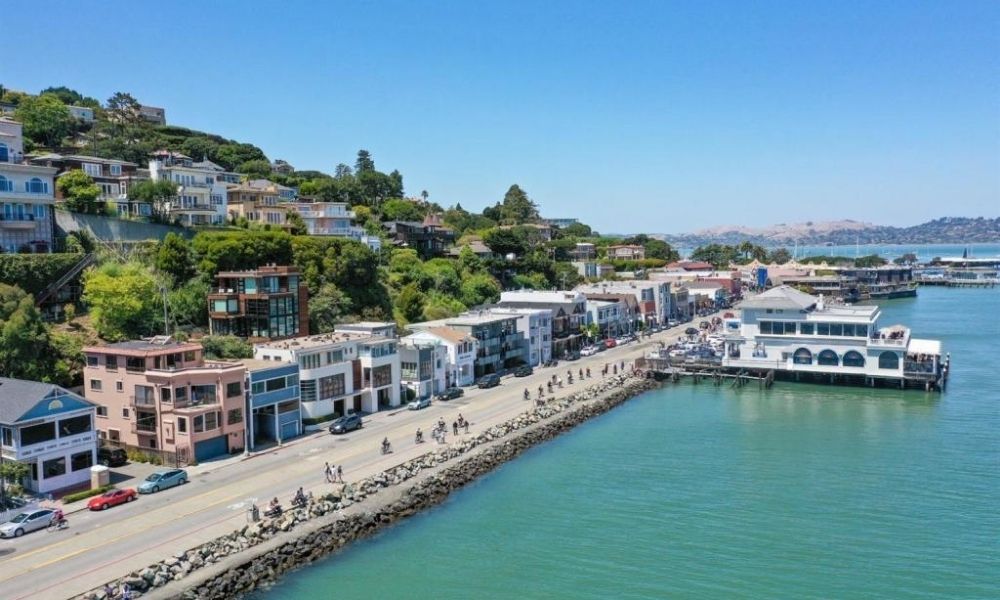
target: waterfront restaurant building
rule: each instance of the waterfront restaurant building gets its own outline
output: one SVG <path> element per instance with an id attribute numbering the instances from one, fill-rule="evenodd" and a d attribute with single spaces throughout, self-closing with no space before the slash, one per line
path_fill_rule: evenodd
<path id="1" fill-rule="evenodd" d="M 940 341 L 912 338 L 909 328 L 900 325 L 884 326 L 880 323 L 881 312 L 876 305 L 852 306 L 828 305 L 822 296 L 816 297 L 787 286 L 779 286 L 745 301 L 740 306 L 742 316 L 725 320 L 725 337 L 723 366 L 790 373 L 795 379 L 848 380 L 869 385 L 883 384 L 929 388 L 942 386 L 943 365 Z"/>
<path id="2" fill-rule="evenodd" d="M 0 377 L 0 450 L 4 461 L 18 461 L 29 465 L 28 476 L 23 483 L 28 490 L 37 493 L 46 493 L 90 482 L 90 467 L 96 464 L 97 437 L 95 429 L 95 404 L 57 385 Z"/>

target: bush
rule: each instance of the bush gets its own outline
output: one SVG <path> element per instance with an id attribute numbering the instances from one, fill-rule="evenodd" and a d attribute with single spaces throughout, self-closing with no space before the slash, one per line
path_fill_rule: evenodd
<path id="1" fill-rule="evenodd" d="M 88 498 L 102 494 L 110 490 L 115 489 L 115 486 L 111 485 L 107 485 L 97 488 L 83 491 L 69 494 L 62 497 L 62 502 L 66 504 L 79 501 Z"/>
<path id="2" fill-rule="evenodd" d="M 36 295 L 76 264 L 82 257 L 74 252 L 63 254 L 0 254 L 0 283 L 16 285 L 29 294 Z"/>

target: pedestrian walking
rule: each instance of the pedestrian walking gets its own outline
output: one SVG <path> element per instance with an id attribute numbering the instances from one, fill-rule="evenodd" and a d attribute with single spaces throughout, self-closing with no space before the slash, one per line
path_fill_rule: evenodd
<path id="1" fill-rule="evenodd" d="M 337 479 L 340 483 L 343 483 L 343 470 L 342 465 L 338 465 L 336 469 Z"/>
<path id="2" fill-rule="evenodd" d="M 467 435 L 469 432 L 469 423 L 466 419 L 466 421 L 464 421 L 464 431 Z"/>
<path id="3" fill-rule="evenodd" d="M 453 424 L 453 433 L 456 437 L 458 434 L 458 425 L 457 421 L 454 421 Z"/>
<path id="4" fill-rule="evenodd" d="M 324 471 L 325 479 L 327 483 L 333 483 L 333 471 L 328 461 L 325 464 Z"/>

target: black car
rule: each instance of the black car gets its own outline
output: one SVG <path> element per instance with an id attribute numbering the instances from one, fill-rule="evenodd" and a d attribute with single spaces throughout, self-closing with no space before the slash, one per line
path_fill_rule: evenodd
<path id="1" fill-rule="evenodd" d="M 453 387 L 447 389 L 435 398 L 440 401 L 445 401 L 461 397 L 465 394 L 463 388 Z"/>
<path id="2" fill-rule="evenodd" d="M 699 330 L 693 327 L 688 327 L 685 331 L 686 336 L 687 335 L 695 335 L 699 334 Z"/>
<path id="3" fill-rule="evenodd" d="M 329 427 L 329 432 L 332 434 L 341 434 L 350 431 L 362 428 L 363 424 L 362 419 L 360 414 L 354 413 L 349 415 L 343 416 L 333 421 Z"/>
<path id="4" fill-rule="evenodd" d="M 126 451 L 120 448 L 110 448 L 102 447 L 98 449 L 97 458 L 99 464 L 110 467 L 117 467 L 122 466 L 128 463 L 128 459 Z"/>
<path id="5" fill-rule="evenodd" d="M 529 376 L 533 374 L 533 368 L 529 365 L 525 365 L 518 367 L 512 372 L 515 377 L 524 377 Z"/>
<path id="6" fill-rule="evenodd" d="M 482 377 L 478 382 L 478 387 L 482 389 L 490 388 L 495 387 L 499 385 L 501 381 L 499 374 L 490 374 Z"/>

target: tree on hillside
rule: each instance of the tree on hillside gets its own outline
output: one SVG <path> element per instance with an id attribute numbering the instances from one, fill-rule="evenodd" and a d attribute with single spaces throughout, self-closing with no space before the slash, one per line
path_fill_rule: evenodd
<path id="1" fill-rule="evenodd" d="M 235 170 L 238 166 L 251 161 L 259 160 L 268 162 L 268 174 L 270 171 L 269 162 L 263 151 L 255 145 L 247 143 L 226 143 L 219 146 L 214 156 L 210 157 L 212 161 L 217 163 L 224 168 L 228 170 Z"/>
<path id="2" fill-rule="evenodd" d="M 503 224 L 520 224 L 537 222 L 540 218 L 537 206 L 516 183 L 509 188 L 504 197 L 503 202 L 500 207 L 500 219 Z"/>
<path id="3" fill-rule="evenodd" d="M 370 172 L 375 170 L 375 163 L 369 151 L 362 149 L 358 151 L 354 170 L 357 175 L 359 175 L 365 172 Z"/>
<path id="4" fill-rule="evenodd" d="M 34 303 L 34 298 L 18 287 L 0 284 L 0 376 L 43 381 L 51 381 L 53 377 L 54 352 L 51 347 L 48 329 Z"/>
<path id="5" fill-rule="evenodd" d="M 502 256 L 510 254 L 517 256 L 522 256 L 527 252 L 528 246 L 528 242 L 522 230 L 517 228 L 511 228 L 497 227 L 486 232 L 483 238 L 483 242 L 487 246 L 494 252 Z"/>
<path id="6" fill-rule="evenodd" d="M 416 284 L 411 283 L 403 288 L 400 292 L 395 301 L 396 317 L 397 321 L 404 323 L 411 323 L 421 320 L 423 316 L 425 301 L 425 297 L 419 290 Z"/>
<path id="7" fill-rule="evenodd" d="M 289 233 L 295 236 L 308 234 L 308 229 L 306 223 L 299 213 L 293 210 L 288 210 L 286 217 L 286 223 L 289 227 Z"/>
<path id="8" fill-rule="evenodd" d="M 394 198 L 386 201 L 382 208 L 382 219 L 388 221 L 422 221 L 425 215 L 425 209 L 418 204 L 404 199 Z"/>
<path id="9" fill-rule="evenodd" d="M 76 123 L 68 108 L 57 96 L 50 94 L 45 94 L 38 96 L 26 96 L 20 103 L 15 111 L 15 119 L 22 123 L 24 136 L 36 144 L 49 148 L 55 148 L 61 145 L 63 138 L 71 134 Z"/>
<path id="10" fill-rule="evenodd" d="M 58 177 L 56 181 L 56 187 L 64 197 L 66 205 L 71 211 L 85 213 L 102 213 L 104 206 L 98 202 L 101 190 L 94 182 L 92 178 L 79 168 L 67 172 Z"/>
<path id="11" fill-rule="evenodd" d="M 343 322 L 346 316 L 352 313 L 352 304 L 350 298 L 332 283 L 326 283 L 320 287 L 318 293 L 310 296 L 309 303 L 310 334 L 318 334 L 332 331 L 338 323 Z"/>
<path id="12" fill-rule="evenodd" d="M 767 262 L 775 264 L 784 264 L 790 262 L 792 258 L 791 252 L 786 248 L 781 247 L 772 251 L 767 256 Z"/>
<path id="13" fill-rule="evenodd" d="M 90 308 L 93 323 L 99 335 L 105 340 L 118 341 L 147 336 L 164 331 L 160 311 L 162 304 L 159 286 L 151 273 L 142 265 L 135 263 L 124 264 L 106 263 L 99 268 L 88 271 L 84 276 L 84 287 L 83 300 Z"/>
<path id="14" fill-rule="evenodd" d="M 157 245 L 154 257 L 154 265 L 157 270 L 168 275 L 178 284 L 185 282 L 194 277 L 196 273 L 190 242 L 178 234 L 171 232 Z"/>
<path id="15" fill-rule="evenodd" d="M 97 99 L 84 96 L 77 91 L 64 86 L 57 87 L 49 87 L 40 91 L 39 95 L 51 94 L 57 97 L 62 102 L 67 105 L 81 106 L 92 108 L 101 108 L 100 103 Z"/>
<path id="16" fill-rule="evenodd" d="M 718 268 L 723 268 L 727 266 L 738 258 L 739 252 L 735 247 L 721 244 L 710 244 L 705 246 L 701 246 L 695 249 L 691 254 L 691 260 L 707 262 Z"/>
<path id="17" fill-rule="evenodd" d="M 120 159 L 142 164 L 153 150 L 151 137 L 152 127 L 140 114 L 140 104 L 130 93 L 116 92 L 107 100 L 104 119 L 99 122 L 98 130 L 100 137 L 98 148 L 101 156 Z"/>
<path id="18" fill-rule="evenodd" d="M 748 262 L 751 260 L 765 261 L 767 257 L 767 250 L 761 246 L 754 244 L 747 240 L 745 240 L 737 246 L 738 251 L 743 255 L 744 259 Z"/>
<path id="19" fill-rule="evenodd" d="M 495 302 L 500 298 L 501 286 L 492 276 L 483 273 L 468 276 L 463 279 L 461 286 L 461 293 L 460 300 L 466 307 L 472 307 L 487 303 Z"/>
<path id="20" fill-rule="evenodd" d="M 161 215 L 165 213 L 165 203 L 176 197 L 178 192 L 178 187 L 176 183 L 168 180 L 161 179 L 159 180 L 144 180 L 132 185 L 128 189 L 127 196 L 130 202 L 135 203 L 142 202 L 150 204 L 156 214 Z M 130 205 L 130 213 L 134 207 Z"/>
<path id="21" fill-rule="evenodd" d="M 261 159 L 255 159 L 242 162 L 236 169 L 236 172 L 247 175 L 251 178 L 267 178 L 271 173 L 271 166 L 269 161 Z"/>
<path id="22" fill-rule="evenodd" d="M 591 236 L 593 233 L 591 227 L 582 223 L 573 223 L 560 229 L 560 233 L 564 236 L 569 236 L 582 238 Z"/>

